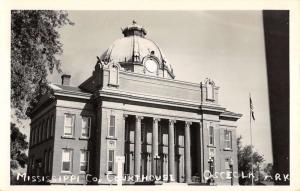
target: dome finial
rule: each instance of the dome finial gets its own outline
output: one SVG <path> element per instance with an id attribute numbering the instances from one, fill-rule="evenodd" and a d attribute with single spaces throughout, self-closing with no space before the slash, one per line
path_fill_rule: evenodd
<path id="1" fill-rule="evenodd" d="M 132 22 L 133 25 L 137 24 L 137 23 L 134 19 Z"/>

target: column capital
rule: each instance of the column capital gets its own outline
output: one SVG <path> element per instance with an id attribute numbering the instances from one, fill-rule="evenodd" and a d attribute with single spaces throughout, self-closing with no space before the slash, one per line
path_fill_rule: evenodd
<path id="1" fill-rule="evenodd" d="M 135 118 L 136 116 L 136 120 L 141 120 L 145 117 L 136 115 Z"/>
<path id="2" fill-rule="evenodd" d="M 153 118 L 153 122 L 156 123 L 160 121 L 162 119 L 154 117 Z"/>
<path id="3" fill-rule="evenodd" d="M 176 121 L 175 119 L 169 119 L 169 125 L 173 125 L 177 122 Z"/>
<path id="4" fill-rule="evenodd" d="M 185 127 L 191 127 L 189 126 L 193 123 L 190 121 L 185 121 Z"/>
<path id="5" fill-rule="evenodd" d="M 201 129 L 202 127 L 203 129 L 203 121 L 199 121 L 198 123 Z"/>

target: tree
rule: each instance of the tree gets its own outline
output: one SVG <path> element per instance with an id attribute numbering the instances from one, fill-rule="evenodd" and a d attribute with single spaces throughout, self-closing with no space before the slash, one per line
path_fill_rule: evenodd
<path id="1" fill-rule="evenodd" d="M 29 111 L 37 102 L 41 96 L 49 90 L 47 84 L 47 77 L 48 73 L 52 73 L 55 69 L 59 72 L 61 72 L 61 63 L 58 57 L 63 51 L 62 44 L 59 40 L 58 28 L 68 25 L 74 25 L 68 18 L 68 15 L 66 11 L 38 10 L 13 10 L 11 13 L 11 106 L 13 113 L 13 117 L 17 119 L 17 124 L 22 125 L 22 120 L 28 119 L 26 111 Z M 26 140 L 26 135 L 22 134 L 14 123 L 11 123 L 11 171 L 20 168 L 18 167 L 25 168 L 27 163 L 27 158 L 26 151 L 28 148 L 28 143 Z"/>
<path id="2" fill-rule="evenodd" d="M 11 138 L 10 147 L 10 156 L 11 160 L 10 165 L 12 170 L 15 169 L 16 169 L 20 166 L 21 168 L 25 168 L 25 166 L 27 163 L 28 157 L 27 159 L 27 154 L 25 153 L 28 148 L 28 143 L 26 140 L 27 136 L 19 131 L 19 128 L 13 123 L 11 123 L 11 130 L 10 140 Z"/>
<path id="3" fill-rule="evenodd" d="M 271 163 L 267 163 L 264 169 L 262 170 L 269 176 L 274 176 L 273 164 Z"/>
<path id="4" fill-rule="evenodd" d="M 68 19 L 68 15 L 66 11 L 40 10 L 13 10 L 11 13 L 11 106 L 16 114 L 17 119 L 27 119 L 26 111 L 32 107 L 44 93 L 48 91 L 47 80 L 48 72 L 52 73 L 55 67 L 58 72 L 61 72 L 61 63 L 57 56 L 63 53 L 62 45 L 59 39 L 60 36 L 57 29 L 65 25 L 74 24 Z"/>
<path id="5" fill-rule="evenodd" d="M 238 159 L 238 164 L 239 174 L 243 174 L 248 177 L 247 178 L 241 178 L 240 176 L 239 183 L 242 185 L 251 183 L 251 178 L 250 178 L 246 175 L 248 175 L 251 173 L 252 169 L 252 162 L 251 158 L 253 158 L 253 165 L 254 173 L 256 173 L 257 169 L 257 165 L 259 165 L 264 161 L 264 157 L 257 152 L 253 152 L 253 146 L 249 145 L 244 146 L 244 148 L 241 144 L 241 140 L 242 138 L 241 136 L 237 138 Z"/>

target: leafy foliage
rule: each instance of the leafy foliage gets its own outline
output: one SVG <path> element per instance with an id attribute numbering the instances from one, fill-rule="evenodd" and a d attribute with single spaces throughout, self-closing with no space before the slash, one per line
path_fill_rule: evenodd
<path id="1" fill-rule="evenodd" d="M 18 119 L 26 119 L 26 110 L 36 103 L 40 96 L 44 93 L 48 91 L 47 84 L 47 79 L 48 72 L 52 73 L 55 67 L 59 73 L 60 71 L 61 61 L 56 57 L 63 53 L 62 45 L 59 39 L 60 36 L 57 29 L 65 25 L 73 24 L 68 18 L 68 14 L 64 11 L 42 10 L 13 10 L 11 13 L 11 106 L 14 110 Z"/>
<path id="2" fill-rule="evenodd" d="M 26 153 L 25 152 L 28 148 L 28 143 L 26 140 L 26 135 L 21 133 L 19 130 L 19 128 L 13 123 L 11 123 L 11 135 L 10 149 L 11 165 L 11 169 L 17 169 L 19 165 L 20 166 L 23 168 L 25 168 L 25 166 L 27 163 L 28 158 Z"/>
<path id="3" fill-rule="evenodd" d="M 266 168 L 265 166 L 264 171 L 267 175 L 272 176 L 274 175 L 273 164 L 271 163 L 267 163 Z"/>
<path id="4" fill-rule="evenodd" d="M 239 173 L 242 174 L 242 173 L 246 176 L 250 174 L 252 170 L 251 171 L 252 163 L 252 159 L 250 158 L 253 158 L 253 165 L 254 173 L 256 172 L 257 166 L 257 165 L 261 164 L 264 160 L 264 157 L 257 152 L 253 152 L 253 146 L 249 145 L 244 146 L 244 148 L 241 144 L 241 140 L 242 138 L 241 136 L 237 138 L 238 159 L 238 165 Z M 250 180 L 246 178 L 242 178 L 244 179 L 240 179 L 239 183 L 242 184 L 249 184 Z"/>

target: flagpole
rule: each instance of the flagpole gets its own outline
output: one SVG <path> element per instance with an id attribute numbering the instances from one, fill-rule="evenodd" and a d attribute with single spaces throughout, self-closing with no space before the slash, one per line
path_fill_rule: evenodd
<path id="1" fill-rule="evenodd" d="M 250 135 L 251 151 L 252 151 L 251 154 L 251 176 L 252 174 L 251 179 L 251 183 L 252 187 L 254 185 L 253 178 L 254 174 L 253 176 L 253 151 L 252 136 L 252 129 L 251 124 L 252 118 L 251 120 L 252 116 L 252 111 L 251 106 L 252 102 L 251 104 L 252 101 L 251 99 L 251 95 L 249 92 L 249 96 L 250 108 L 249 106 L 250 111 L 249 115 L 250 119 Z"/>

